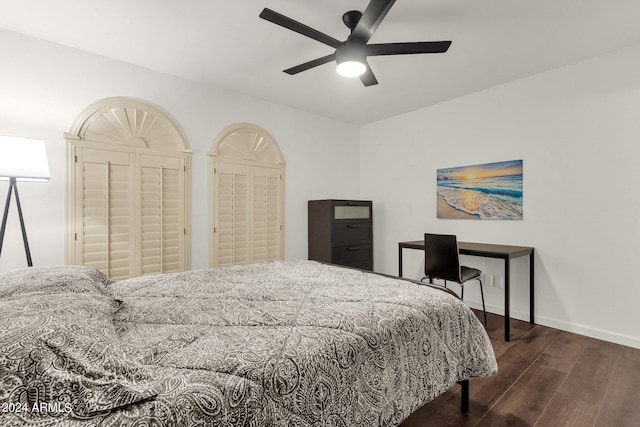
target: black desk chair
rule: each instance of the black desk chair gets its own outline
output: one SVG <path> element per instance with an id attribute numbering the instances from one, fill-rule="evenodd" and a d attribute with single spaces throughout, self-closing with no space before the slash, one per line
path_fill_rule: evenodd
<path id="1" fill-rule="evenodd" d="M 458 283 L 461 287 L 461 299 L 463 299 L 465 282 L 472 280 L 478 280 L 480 286 L 484 316 L 484 321 L 486 326 L 487 321 L 481 276 L 482 272 L 480 270 L 460 265 L 457 239 L 455 235 L 447 235 L 424 233 L 425 249 L 425 275 L 424 279 L 428 278 L 430 282 L 434 279 L 439 279 L 444 280 L 446 288 L 446 281 L 452 281 Z"/>

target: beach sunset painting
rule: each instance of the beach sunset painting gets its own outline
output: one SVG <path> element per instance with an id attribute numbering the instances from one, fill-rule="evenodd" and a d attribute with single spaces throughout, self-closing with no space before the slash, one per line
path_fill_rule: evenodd
<path id="1" fill-rule="evenodd" d="M 523 160 L 518 160 L 439 169 L 437 171 L 437 217 L 451 219 L 521 220 L 523 216 Z"/>

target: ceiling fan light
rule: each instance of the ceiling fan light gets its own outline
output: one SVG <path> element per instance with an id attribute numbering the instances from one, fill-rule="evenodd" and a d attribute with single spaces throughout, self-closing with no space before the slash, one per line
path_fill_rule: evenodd
<path id="1" fill-rule="evenodd" d="M 356 77 L 360 76 L 366 72 L 366 66 L 362 62 L 351 60 L 342 62 L 338 64 L 336 69 L 339 74 L 346 77 Z"/>

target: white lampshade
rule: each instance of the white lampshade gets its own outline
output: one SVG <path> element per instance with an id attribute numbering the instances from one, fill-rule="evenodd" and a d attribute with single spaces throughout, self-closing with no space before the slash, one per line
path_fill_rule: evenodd
<path id="1" fill-rule="evenodd" d="M 47 155 L 44 141 L 35 139 L 21 137 L 5 136 L 0 135 L 0 180 L 7 180 L 14 177 L 18 181 L 28 181 L 49 182 L 50 176 Z"/>

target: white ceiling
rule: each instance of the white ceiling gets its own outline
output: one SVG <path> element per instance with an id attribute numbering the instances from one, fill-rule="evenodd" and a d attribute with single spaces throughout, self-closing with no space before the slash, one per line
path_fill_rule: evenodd
<path id="1" fill-rule="evenodd" d="M 0 0 L 0 27 L 173 75 L 227 89 L 351 123 L 362 124 L 400 114 L 632 45 L 640 42 L 640 0 L 398 0 L 371 39 L 371 43 L 442 40 L 452 40 L 452 47 L 445 54 L 370 57 L 369 62 L 380 84 L 365 88 L 358 79 L 347 79 L 336 74 L 334 64 L 326 64 L 292 77 L 283 73 L 283 69 L 332 53 L 332 48 L 258 18 L 260 12 L 265 6 L 343 41 L 350 33 L 341 20 L 343 12 L 353 9 L 363 11 L 368 4 L 367 0 Z"/>

